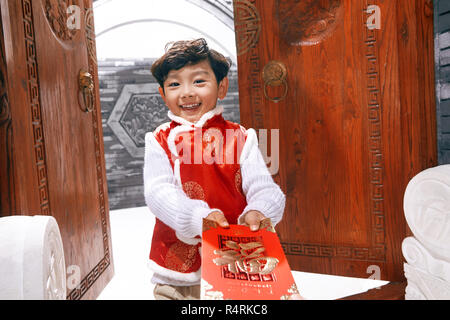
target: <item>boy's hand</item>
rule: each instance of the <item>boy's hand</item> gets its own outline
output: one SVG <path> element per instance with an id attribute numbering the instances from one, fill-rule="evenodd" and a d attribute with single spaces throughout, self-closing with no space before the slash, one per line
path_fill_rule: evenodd
<path id="1" fill-rule="evenodd" d="M 255 231 L 259 230 L 260 224 L 262 220 L 266 219 L 266 216 L 259 211 L 255 210 L 250 210 L 240 219 L 243 223 L 243 225 L 249 226 L 249 227 L 251 231 Z"/>
<path id="2" fill-rule="evenodd" d="M 229 224 L 223 213 L 219 211 L 213 211 L 215 212 L 211 212 L 206 218 L 207 219 L 216 222 L 220 227 L 225 228 L 229 228 Z"/>

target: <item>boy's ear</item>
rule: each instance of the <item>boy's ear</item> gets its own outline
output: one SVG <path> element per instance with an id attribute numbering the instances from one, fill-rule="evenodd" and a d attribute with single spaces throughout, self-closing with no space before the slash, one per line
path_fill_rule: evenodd
<path id="1" fill-rule="evenodd" d="M 228 77 L 224 77 L 220 83 L 219 84 L 218 93 L 218 97 L 220 100 L 224 99 L 227 93 L 229 85 L 229 81 Z"/>
<path id="2" fill-rule="evenodd" d="M 164 102 L 166 103 L 166 100 L 163 88 L 160 86 L 158 89 L 161 96 Z"/>

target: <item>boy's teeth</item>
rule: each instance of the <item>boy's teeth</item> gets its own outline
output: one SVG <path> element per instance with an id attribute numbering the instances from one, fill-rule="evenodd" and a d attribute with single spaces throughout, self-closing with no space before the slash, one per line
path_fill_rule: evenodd
<path id="1" fill-rule="evenodd" d="M 199 102 L 198 104 L 193 104 L 183 105 L 180 107 L 185 108 L 194 108 L 200 105 Z"/>

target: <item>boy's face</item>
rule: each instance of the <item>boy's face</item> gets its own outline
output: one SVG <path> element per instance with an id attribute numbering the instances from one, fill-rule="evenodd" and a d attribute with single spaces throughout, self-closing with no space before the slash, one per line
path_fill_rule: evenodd
<path id="1" fill-rule="evenodd" d="M 187 65 L 178 70 L 171 70 L 168 74 L 168 76 L 164 83 L 164 92 L 160 86 L 159 91 L 164 101 L 170 110 L 174 115 L 179 116 L 193 123 L 197 122 L 203 114 L 215 108 L 218 99 L 223 99 L 227 93 L 228 85 L 228 78 L 226 77 L 218 84 L 214 73 L 208 60 L 205 60 L 193 65 Z"/>

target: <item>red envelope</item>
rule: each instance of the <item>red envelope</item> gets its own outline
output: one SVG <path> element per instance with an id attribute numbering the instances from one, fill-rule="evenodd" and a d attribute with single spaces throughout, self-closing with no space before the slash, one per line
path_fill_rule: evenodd
<path id="1" fill-rule="evenodd" d="M 201 299 L 260 300 L 273 300 L 302 299 L 297 289 L 294 279 L 275 230 L 268 219 L 262 221 L 260 230 L 253 232 L 248 227 L 240 225 L 232 225 L 227 229 L 221 228 L 211 221 L 203 219 L 202 248 L 202 262 Z"/>

